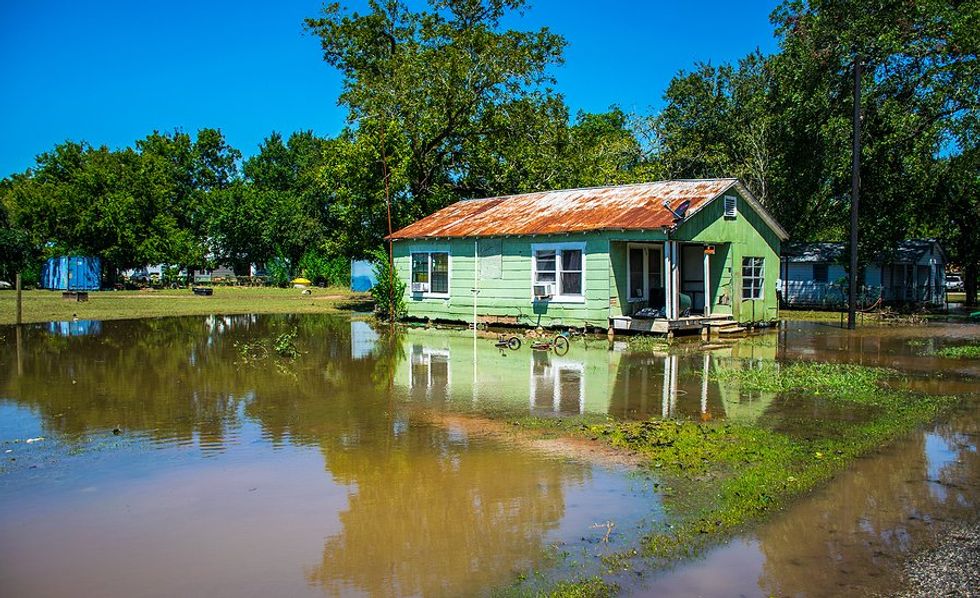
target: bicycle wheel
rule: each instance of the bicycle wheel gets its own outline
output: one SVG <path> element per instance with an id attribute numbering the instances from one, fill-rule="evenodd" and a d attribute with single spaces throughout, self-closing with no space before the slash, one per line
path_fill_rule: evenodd
<path id="1" fill-rule="evenodd" d="M 557 355 L 564 355 L 568 352 L 569 348 L 569 342 L 567 338 L 563 335 L 559 335 L 554 338 L 553 346 L 554 350 Z"/>
<path id="2" fill-rule="evenodd" d="M 507 342 L 507 346 L 512 350 L 517 350 L 521 348 L 522 343 L 519 337 L 513 336 Z"/>

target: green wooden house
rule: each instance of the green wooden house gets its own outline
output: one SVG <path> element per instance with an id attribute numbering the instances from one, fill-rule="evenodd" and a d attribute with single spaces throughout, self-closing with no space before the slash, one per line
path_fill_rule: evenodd
<path id="1" fill-rule="evenodd" d="M 786 232 L 737 179 L 664 181 L 622 186 L 541 192 L 457 202 L 391 234 L 396 273 L 406 284 L 407 315 L 412 318 L 448 321 L 500 323 L 547 327 L 582 326 L 668 333 L 680 330 L 696 330 L 726 322 L 757 323 L 774 321 L 777 314 L 776 284 L 779 268 L 780 243 L 788 238 Z"/>

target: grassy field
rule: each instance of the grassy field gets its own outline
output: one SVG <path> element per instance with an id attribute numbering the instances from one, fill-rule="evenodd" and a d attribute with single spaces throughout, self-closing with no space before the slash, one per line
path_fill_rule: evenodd
<path id="1" fill-rule="evenodd" d="M 299 289 L 231 287 L 215 287 L 213 296 L 205 297 L 195 296 L 190 289 L 127 291 L 108 291 L 90 292 L 88 302 L 78 302 L 63 300 L 59 291 L 36 290 L 25 291 L 23 295 L 23 319 L 25 323 L 59 320 L 69 320 L 73 318 L 106 320 L 185 315 L 260 313 L 321 313 L 361 306 L 367 307 L 371 298 L 365 294 L 355 294 L 345 288 L 311 288 L 311 295 L 303 295 Z M 0 295 L 0 324 L 11 324 L 15 322 L 15 291 L 2 291 Z"/>

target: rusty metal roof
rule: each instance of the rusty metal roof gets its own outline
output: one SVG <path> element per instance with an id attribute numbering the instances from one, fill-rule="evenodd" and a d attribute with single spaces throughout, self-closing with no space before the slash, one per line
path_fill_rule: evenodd
<path id="1" fill-rule="evenodd" d="M 531 235 L 608 230 L 647 230 L 674 226 L 674 216 L 662 205 L 666 200 L 674 210 L 684 201 L 692 202 L 687 214 L 691 214 L 738 183 L 737 179 L 707 179 L 663 181 L 630 185 L 550 191 L 463 201 L 455 203 L 393 233 L 393 239 Z"/>

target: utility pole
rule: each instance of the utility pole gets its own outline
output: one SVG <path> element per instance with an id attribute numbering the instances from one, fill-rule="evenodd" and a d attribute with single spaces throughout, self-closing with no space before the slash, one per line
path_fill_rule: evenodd
<path id="1" fill-rule="evenodd" d="M 852 173 L 851 219 L 850 240 L 850 264 L 848 310 L 848 329 L 856 329 L 857 280 L 858 276 L 858 222 L 860 177 L 861 127 L 861 79 L 862 69 L 860 55 L 856 53 L 854 59 L 854 95 L 853 122 Z"/>

